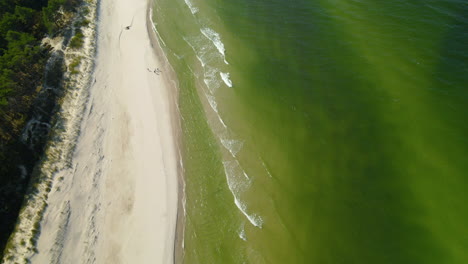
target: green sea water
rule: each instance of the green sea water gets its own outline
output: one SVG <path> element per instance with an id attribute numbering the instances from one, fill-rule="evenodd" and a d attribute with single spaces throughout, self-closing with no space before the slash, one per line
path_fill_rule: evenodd
<path id="1" fill-rule="evenodd" d="M 178 76 L 183 136 L 183 156 L 186 184 L 184 255 L 183 263 L 382 263 L 468 263 L 468 2 L 461 0 L 398 0 L 392 1 L 340 0 L 157 0 L 154 9 L 154 21 L 164 49 Z"/>

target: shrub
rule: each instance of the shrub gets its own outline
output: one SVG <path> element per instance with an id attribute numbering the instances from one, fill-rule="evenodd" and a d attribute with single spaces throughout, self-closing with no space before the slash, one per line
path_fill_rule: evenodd
<path id="1" fill-rule="evenodd" d="M 84 42 L 84 36 L 82 32 L 80 31 L 79 30 L 71 40 L 69 44 L 69 47 L 73 49 L 77 49 L 82 47 Z"/>
<path id="2" fill-rule="evenodd" d="M 78 67 L 81 63 L 81 59 L 83 58 L 79 57 L 75 57 L 77 58 L 74 58 L 72 62 L 71 62 L 69 66 L 69 72 L 70 70 L 71 74 L 76 74 L 80 72 L 75 68 Z"/>

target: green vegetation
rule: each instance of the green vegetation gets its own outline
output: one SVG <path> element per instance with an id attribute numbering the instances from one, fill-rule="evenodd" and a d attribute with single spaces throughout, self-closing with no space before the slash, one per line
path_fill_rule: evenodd
<path id="1" fill-rule="evenodd" d="M 51 49 L 40 45 L 41 40 L 46 34 L 53 35 L 63 31 L 80 1 L 76 0 L 0 0 L 0 165 L 0 233 L 0 247 L 3 248 L 16 220 L 26 189 L 29 179 L 28 175 L 42 153 L 43 141 L 32 150 L 24 143 L 20 141 L 20 135 L 30 117 L 36 111 L 44 111 L 44 104 L 38 101 L 38 97 L 46 80 L 49 85 L 57 87 L 60 82 L 62 66 L 60 61 L 51 65 L 53 73 L 44 78 L 45 66 L 50 54 Z M 80 32 L 71 40 L 74 47 L 78 48 L 82 45 L 83 37 Z M 84 25 L 90 21 L 82 20 L 80 25 Z M 47 96 L 46 100 L 50 101 L 56 98 Z M 45 107 L 50 112 L 52 107 Z"/>
<path id="2" fill-rule="evenodd" d="M 69 70 L 71 73 L 72 74 L 76 74 L 80 72 L 75 68 L 78 67 L 81 63 L 81 61 L 82 57 L 77 57 L 75 58 L 74 58 L 72 62 L 71 62 L 69 66 Z"/>
<path id="3" fill-rule="evenodd" d="M 86 19 L 81 19 L 83 20 L 80 20 L 76 22 L 75 22 L 74 26 L 75 28 L 79 28 L 84 27 L 89 25 L 90 21 Z"/>
<path id="4" fill-rule="evenodd" d="M 42 11 L 43 15 L 43 22 L 49 34 L 52 34 L 61 30 L 66 26 L 68 20 L 66 19 L 70 16 L 68 14 L 74 10 L 77 5 L 80 1 L 78 0 L 49 0 L 47 7 L 44 7 Z"/>
<path id="5" fill-rule="evenodd" d="M 82 32 L 78 30 L 78 31 L 75 35 L 71 40 L 69 44 L 69 47 L 75 49 L 81 48 L 83 46 L 84 40 L 84 36 Z"/>

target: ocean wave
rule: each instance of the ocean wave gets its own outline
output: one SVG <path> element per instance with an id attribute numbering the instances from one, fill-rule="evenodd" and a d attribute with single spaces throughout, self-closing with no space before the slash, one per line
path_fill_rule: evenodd
<path id="1" fill-rule="evenodd" d="M 263 159 L 263 158 L 260 157 L 261 162 L 263 167 L 267 173 L 270 178 L 274 178 L 273 177 L 266 165 Z"/>
<path id="2" fill-rule="evenodd" d="M 230 152 L 233 157 L 235 157 L 240 150 L 242 149 L 244 142 L 240 140 L 228 139 L 221 139 L 221 142 L 224 147 Z M 247 177 L 248 179 L 248 176 Z"/>
<path id="3" fill-rule="evenodd" d="M 206 67 L 204 70 L 204 82 L 211 94 L 214 94 L 221 84 L 221 80 L 219 80 L 219 78 L 217 74 L 219 71 L 218 69 L 211 67 Z"/>
<path id="4" fill-rule="evenodd" d="M 210 95 L 206 93 L 205 92 L 206 99 L 207 97 L 208 102 L 218 118 L 218 119 L 225 129 L 227 127 L 220 115 L 219 115 L 217 107 L 217 103 L 214 96 Z"/>
<path id="5" fill-rule="evenodd" d="M 206 96 L 211 107 L 216 113 L 218 113 L 217 106 L 217 104 L 215 100 L 215 97 L 210 95 L 206 95 Z"/>
<path id="6" fill-rule="evenodd" d="M 202 28 L 201 31 L 204 36 L 210 40 L 214 44 L 218 51 L 222 56 L 226 64 L 230 64 L 226 61 L 225 56 L 225 49 L 224 44 L 221 40 L 221 37 L 219 33 L 210 28 Z"/>
<path id="7" fill-rule="evenodd" d="M 186 5 L 188 6 L 191 11 L 192 14 L 194 15 L 200 10 L 196 7 L 195 7 L 193 3 L 189 0 L 185 0 Z"/>
<path id="8" fill-rule="evenodd" d="M 227 126 L 223 120 L 218 113 L 218 118 L 221 123 L 225 129 L 226 127 L 227 129 Z"/>
<path id="9" fill-rule="evenodd" d="M 242 224 L 239 230 L 239 239 L 240 237 L 243 241 L 247 241 L 247 239 L 245 231 L 245 226 L 246 225 Z"/>
<path id="10" fill-rule="evenodd" d="M 240 202 L 236 197 L 235 199 L 235 203 L 238 208 L 246 217 L 253 226 L 260 228 L 262 228 L 263 224 L 263 219 L 259 216 L 255 214 L 250 214 L 250 215 L 245 211 L 247 211 L 247 207 L 245 203 Z"/>
<path id="11" fill-rule="evenodd" d="M 183 56 L 179 56 L 177 53 L 173 52 L 171 53 L 179 60 L 180 60 L 185 56 L 181 55 Z"/>
<path id="12" fill-rule="evenodd" d="M 233 196 L 235 205 L 241 212 L 249 221 L 254 227 L 262 228 L 263 222 L 262 218 L 256 214 L 250 214 L 246 211 L 248 211 L 247 205 L 240 200 L 239 196 L 248 189 L 251 183 L 250 179 L 242 168 L 237 160 L 230 161 L 224 161 L 223 164 L 228 185 L 229 190 Z"/>
<path id="13" fill-rule="evenodd" d="M 243 174 L 243 171 L 238 161 L 236 160 L 232 160 L 228 161 L 224 161 L 223 164 L 227 180 L 228 186 L 232 193 L 235 197 L 242 194 L 250 185 L 251 184 L 250 180 L 246 179 Z"/>
<path id="14" fill-rule="evenodd" d="M 157 30 L 155 22 L 153 20 L 153 10 L 154 9 L 150 8 L 149 15 L 152 29 L 156 35 L 157 35 L 159 40 L 163 45 L 167 47 L 167 45 L 166 44 Z"/>
<path id="15" fill-rule="evenodd" d="M 230 73 L 228 72 L 226 73 L 220 72 L 220 75 L 225 84 L 229 87 L 232 87 L 233 85 L 231 80 L 230 79 Z"/>
<path id="16" fill-rule="evenodd" d="M 183 37 L 183 39 L 191 48 L 194 52 L 197 59 L 204 69 L 205 66 L 210 61 L 210 57 L 208 55 L 208 49 L 198 37 Z"/>

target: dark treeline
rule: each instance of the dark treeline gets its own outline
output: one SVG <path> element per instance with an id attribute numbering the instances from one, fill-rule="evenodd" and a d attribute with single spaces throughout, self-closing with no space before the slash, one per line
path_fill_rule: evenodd
<path id="1" fill-rule="evenodd" d="M 3 254 L 3 249 L 16 221 L 26 190 L 31 172 L 34 165 L 42 154 L 44 143 L 33 149 L 20 139 L 22 133 L 28 120 L 37 109 L 37 97 L 43 87 L 43 82 L 46 63 L 51 53 L 51 49 L 41 45 L 41 39 L 48 35 L 52 36 L 63 30 L 67 22 L 66 13 L 70 14 L 78 4 L 79 0 L 0 0 L 0 251 L 0 259 Z"/>

